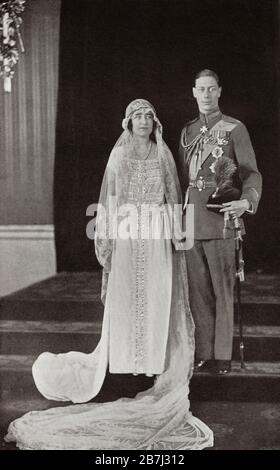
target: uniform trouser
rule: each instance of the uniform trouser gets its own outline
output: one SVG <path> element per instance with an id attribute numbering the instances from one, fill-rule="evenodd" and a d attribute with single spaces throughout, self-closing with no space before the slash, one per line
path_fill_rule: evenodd
<path id="1" fill-rule="evenodd" d="M 234 288 L 235 278 L 235 248 L 233 239 L 228 239 L 222 240 L 219 239 L 215 240 L 195 240 L 193 248 L 186 253 L 188 272 L 190 305 L 195 324 L 196 358 L 200 360 L 218 359 L 219 360 L 230 360 L 232 355 L 233 327 Z"/>

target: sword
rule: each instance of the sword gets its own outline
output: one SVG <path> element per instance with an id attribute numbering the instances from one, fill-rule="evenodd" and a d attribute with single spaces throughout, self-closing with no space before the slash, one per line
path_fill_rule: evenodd
<path id="1" fill-rule="evenodd" d="M 236 274 L 236 284 L 237 306 L 237 313 L 239 328 L 239 335 L 240 341 L 239 345 L 241 368 L 245 370 L 244 355 L 244 350 L 243 327 L 243 321 L 241 307 L 241 284 L 244 280 L 244 262 L 242 252 L 242 239 L 240 222 L 238 216 L 233 219 L 234 223 L 235 238 L 235 252 Z"/>

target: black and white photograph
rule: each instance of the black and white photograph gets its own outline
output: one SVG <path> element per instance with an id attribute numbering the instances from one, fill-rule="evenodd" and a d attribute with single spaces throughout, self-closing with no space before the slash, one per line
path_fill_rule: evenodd
<path id="1" fill-rule="evenodd" d="M 187 450 L 217 451 L 280 450 L 280 136 L 280 0 L 0 0 L 0 435 L 2 456 L 27 455 L 16 450 L 91 450 L 91 464 L 168 466 L 188 463 Z"/>

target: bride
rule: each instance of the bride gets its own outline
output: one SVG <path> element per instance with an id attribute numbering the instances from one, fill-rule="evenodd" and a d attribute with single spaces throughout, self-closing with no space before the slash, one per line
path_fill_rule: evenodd
<path id="1" fill-rule="evenodd" d="M 178 223 L 175 210 L 180 201 L 180 190 L 175 164 L 171 153 L 162 138 L 162 127 L 153 106 L 147 100 L 137 99 L 128 105 L 122 124 L 124 130 L 112 151 L 105 171 L 100 194 L 95 231 L 95 253 L 103 268 L 102 285 L 102 299 L 105 305 L 101 338 L 95 350 L 89 354 L 74 351 L 57 355 L 47 352 L 40 355 L 33 365 L 32 370 L 35 383 L 41 394 L 49 400 L 70 401 L 76 405 L 51 408 L 44 411 L 32 411 L 17 419 L 10 424 L 5 441 L 15 441 L 20 449 L 84 449 L 101 450 L 202 449 L 213 445 L 213 433 L 208 427 L 191 413 L 188 400 L 189 384 L 193 370 L 194 348 L 194 327 L 188 301 L 188 287 L 183 243 L 177 233 Z M 154 386 L 132 398 L 123 398 L 107 403 L 88 403 L 100 392 L 108 367 L 111 374 L 144 374 L 155 377 Z"/>

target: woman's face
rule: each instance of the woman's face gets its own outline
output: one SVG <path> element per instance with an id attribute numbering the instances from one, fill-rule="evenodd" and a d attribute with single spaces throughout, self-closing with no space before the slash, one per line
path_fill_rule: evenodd
<path id="1" fill-rule="evenodd" d="M 133 135 L 141 137 L 149 137 L 153 130 L 153 113 L 149 110 L 148 110 L 144 108 L 140 109 L 134 113 L 131 119 L 132 123 L 132 129 Z"/>

